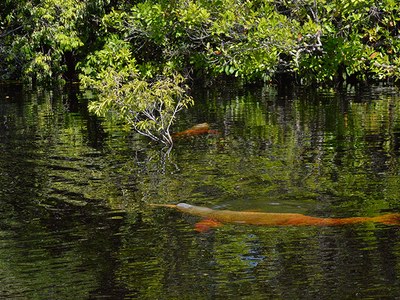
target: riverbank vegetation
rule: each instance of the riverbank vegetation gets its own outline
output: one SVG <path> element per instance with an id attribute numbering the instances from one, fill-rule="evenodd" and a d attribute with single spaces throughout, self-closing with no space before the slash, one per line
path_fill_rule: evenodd
<path id="1" fill-rule="evenodd" d="M 98 114 L 114 111 L 137 130 L 157 132 L 153 139 L 171 142 L 168 132 L 177 111 L 189 105 L 192 100 L 185 93 L 184 80 L 197 78 L 213 81 L 223 76 L 237 78 L 245 82 L 270 82 L 291 81 L 302 84 L 334 84 L 346 82 L 368 82 L 372 80 L 384 80 L 397 81 L 400 76 L 400 8 L 395 0 L 363 0 L 351 1 L 303 0 L 299 1 L 243 0 L 192 1 L 188 0 L 148 0 L 131 2 L 114 0 L 45 0 L 41 1 L 23 0 L 7 0 L 0 3 L 0 80 L 27 80 L 31 82 L 79 81 L 83 87 L 97 90 L 99 97 L 89 107 Z"/>

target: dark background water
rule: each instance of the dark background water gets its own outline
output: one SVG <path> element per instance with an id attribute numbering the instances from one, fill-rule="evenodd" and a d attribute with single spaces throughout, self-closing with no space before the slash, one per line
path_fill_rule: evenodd
<path id="1" fill-rule="evenodd" d="M 380 86 L 364 88 L 349 88 L 338 91 L 294 88 L 255 87 L 249 88 L 220 84 L 218 88 L 194 88 L 196 106 L 180 116 L 174 131 L 183 130 L 197 123 L 207 122 L 221 134 L 177 140 L 168 158 L 156 145 L 122 128 L 115 120 L 98 120 L 87 113 L 85 95 L 72 86 L 61 91 L 32 89 L 19 85 L 0 85 L 0 298 L 11 299 L 247 299 L 394 299 L 400 296 L 400 227 L 371 223 L 333 227 L 266 227 L 227 225 L 202 234 L 193 230 L 198 218 L 163 208 L 150 208 L 148 204 L 185 202 L 220 209 L 293 212 L 322 217 L 372 216 L 400 211 L 400 176 L 399 172 L 400 138 L 400 97 L 396 88 Z"/>

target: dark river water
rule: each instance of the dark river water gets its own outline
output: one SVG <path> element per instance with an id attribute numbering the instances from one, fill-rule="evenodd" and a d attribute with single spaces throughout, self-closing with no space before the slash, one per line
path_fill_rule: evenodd
<path id="1" fill-rule="evenodd" d="M 86 107 L 86 95 L 73 87 L 62 91 L 34 90 L 18 85 L 0 85 L 0 299 L 400 299 L 400 226 L 368 222 L 331 227 L 317 226 L 262 226 L 229 224 L 203 232 L 193 230 L 200 218 L 166 208 L 152 207 L 148 204 L 175 204 L 181 202 L 218 209 L 283 213 L 297 213 L 320 217 L 371 217 L 400 211 L 400 95 L 394 87 L 349 88 L 337 91 L 293 88 L 256 87 L 248 88 L 221 84 L 216 88 L 194 88 L 195 107 L 181 114 L 173 130 L 181 131 L 197 123 L 207 122 L 220 133 L 178 139 L 167 158 L 158 146 L 127 130 L 115 120 L 99 120 L 88 114 Z"/>

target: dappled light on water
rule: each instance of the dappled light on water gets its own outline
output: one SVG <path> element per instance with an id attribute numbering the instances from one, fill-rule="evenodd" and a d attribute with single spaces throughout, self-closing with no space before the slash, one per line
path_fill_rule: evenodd
<path id="1" fill-rule="evenodd" d="M 229 86 L 225 88 L 198 88 L 193 95 L 197 103 L 174 124 L 173 132 L 179 133 L 168 155 L 157 145 L 133 133 L 112 118 L 98 120 L 86 112 L 85 99 L 78 91 L 33 91 L 20 86 L 0 86 L 0 298 L 43 299 L 127 298 L 156 299 L 218 299 L 222 298 L 289 299 L 392 298 L 400 295 L 400 252 L 398 219 L 389 217 L 400 213 L 400 98 L 395 88 L 386 87 L 363 89 L 350 88 L 343 91 L 290 89 L 281 90 L 270 87 L 244 88 Z M 153 208 L 152 204 L 176 204 L 182 202 L 211 209 L 231 217 L 237 212 L 253 220 L 258 218 L 268 220 L 269 224 L 256 224 L 248 219 L 230 220 L 181 212 L 168 208 Z M 282 224 L 275 219 L 289 216 L 304 223 Z"/>

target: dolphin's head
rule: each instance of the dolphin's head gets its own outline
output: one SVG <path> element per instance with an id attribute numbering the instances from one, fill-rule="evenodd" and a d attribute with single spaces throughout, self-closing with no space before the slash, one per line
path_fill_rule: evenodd
<path id="1" fill-rule="evenodd" d="M 213 210 L 212 209 L 205 207 L 196 206 L 184 203 L 180 203 L 176 205 L 176 208 L 181 211 L 187 213 L 204 217 L 208 217 L 211 212 L 212 214 Z"/>
<path id="2" fill-rule="evenodd" d="M 179 203 L 175 206 L 179 209 L 183 211 L 186 211 L 192 208 L 193 206 L 189 204 L 183 203 Z"/>

